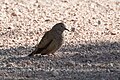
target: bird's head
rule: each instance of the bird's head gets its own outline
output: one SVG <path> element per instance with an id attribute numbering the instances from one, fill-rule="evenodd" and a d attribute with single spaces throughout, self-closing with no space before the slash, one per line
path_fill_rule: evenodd
<path id="1" fill-rule="evenodd" d="M 69 31 L 66 27 L 64 23 L 58 23 L 54 25 L 52 29 L 53 30 L 54 30 L 60 33 L 60 32 L 63 33 L 63 31 L 67 30 L 68 31 Z"/>

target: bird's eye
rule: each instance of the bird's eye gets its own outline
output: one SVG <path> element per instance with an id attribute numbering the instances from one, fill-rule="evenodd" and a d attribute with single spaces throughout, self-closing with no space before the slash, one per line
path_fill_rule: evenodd
<path id="1" fill-rule="evenodd" d="M 62 24 L 61 27 L 64 27 Z"/>

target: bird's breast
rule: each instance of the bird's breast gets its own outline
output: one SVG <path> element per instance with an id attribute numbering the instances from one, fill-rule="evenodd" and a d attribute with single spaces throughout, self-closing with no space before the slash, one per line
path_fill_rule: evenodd
<path id="1" fill-rule="evenodd" d="M 58 35 L 54 36 L 55 41 L 56 39 L 57 44 L 58 44 L 62 45 L 64 40 L 64 39 L 63 35 Z"/>

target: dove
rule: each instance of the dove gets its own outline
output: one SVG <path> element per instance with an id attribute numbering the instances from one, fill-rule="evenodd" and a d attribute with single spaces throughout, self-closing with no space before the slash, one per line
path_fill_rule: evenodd
<path id="1" fill-rule="evenodd" d="M 60 48 L 64 41 L 64 38 L 63 33 L 65 30 L 69 31 L 66 27 L 64 23 L 58 23 L 54 25 L 51 30 L 47 31 L 44 35 L 39 43 L 36 47 L 34 51 L 30 54 L 27 56 L 34 56 L 36 54 L 46 55 L 53 54 Z"/>

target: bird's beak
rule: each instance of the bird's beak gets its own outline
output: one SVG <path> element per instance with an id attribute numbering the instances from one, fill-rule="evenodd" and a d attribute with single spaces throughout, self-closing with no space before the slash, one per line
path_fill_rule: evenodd
<path id="1" fill-rule="evenodd" d="M 69 31 L 66 27 L 65 30 Z"/>

